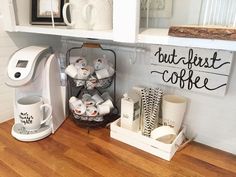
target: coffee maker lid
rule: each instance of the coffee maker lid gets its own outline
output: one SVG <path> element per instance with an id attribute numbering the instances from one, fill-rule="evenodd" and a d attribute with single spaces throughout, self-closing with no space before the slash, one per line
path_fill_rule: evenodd
<path id="1" fill-rule="evenodd" d="M 6 85 L 10 86 L 11 87 L 17 87 L 25 85 L 30 82 L 33 78 L 35 74 L 36 69 L 41 59 L 45 57 L 49 57 L 47 56 L 52 53 L 52 48 L 47 46 L 48 47 L 36 46 L 28 46 L 30 47 L 23 48 L 15 52 L 11 57 L 8 64 L 6 78 L 6 82 L 5 80 Z"/>

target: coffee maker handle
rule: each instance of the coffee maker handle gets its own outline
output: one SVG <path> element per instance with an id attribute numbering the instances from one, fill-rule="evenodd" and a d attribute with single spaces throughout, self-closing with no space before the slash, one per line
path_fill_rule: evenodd
<path id="1" fill-rule="evenodd" d="M 67 9 L 69 5 L 73 5 L 71 3 L 67 3 L 65 4 L 64 4 L 62 12 L 63 17 L 64 21 L 66 24 L 66 25 L 70 26 L 74 26 L 75 24 L 75 22 L 72 22 L 72 19 L 70 24 L 69 20 L 68 22 L 67 15 Z"/>
<path id="2" fill-rule="evenodd" d="M 48 113 L 47 117 L 43 120 L 42 119 L 41 124 L 43 124 L 52 118 L 52 108 L 50 104 L 44 104 L 40 106 L 40 108 L 42 111 L 44 107 L 48 108 Z"/>

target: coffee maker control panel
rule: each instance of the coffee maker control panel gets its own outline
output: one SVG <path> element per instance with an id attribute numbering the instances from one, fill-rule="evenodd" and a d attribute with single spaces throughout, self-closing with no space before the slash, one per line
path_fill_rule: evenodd
<path id="1" fill-rule="evenodd" d="M 10 62 L 9 63 L 8 68 L 9 66 L 8 74 L 11 79 L 16 80 L 21 80 L 27 77 L 29 74 L 32 68 L 36 58 L 30 60 L 28 59 L 24 59 L 24 60 L 17 58 L 20 56 L 14 56 Z"/>
<path id="2" fill-rule="evenodd" d="M 9 61 L 7 71 L 7 76 L 8 76 L 6 84 L 10 86 L 20 86 L 24 85 L 30 81 L 33 77 L 35 73 L 36 68 L 39 62 L 42 58 L 47 56 L 48 54 L 52 53 L 52 51 L 50 47 L 31 46 L 19 50 L 12 55 Z"/>

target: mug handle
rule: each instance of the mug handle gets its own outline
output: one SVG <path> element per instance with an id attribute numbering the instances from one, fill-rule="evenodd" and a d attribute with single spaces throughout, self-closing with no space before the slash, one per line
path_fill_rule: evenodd
<path id="1" fill-rule="evenodd" d="M 73 5 L 71 3 L 67 3 L 65 4 L 64 4 L 62 12 L 63 17 L 64 21 L 66 24 L 66 25 L 70 26 L 74 26 L 75 22 L 70 21 L 72 22 L 71 23 L 68 21 L 67 16 L 67 9 L 69 5 Z"/>
<path id="2" fill-rule="evenodd" d="M 44 124 L 44 123 L 52 118 L 51 114 L 52 116 L 52 108 L 50 104 L 44 104 L 40 106 L 41 111 L 44 107 L 47 107 L 49 111 L 49 113 L 47 117 L 43 120 L 42 120 L 40 124 Z"/>
<path id="3" fill-rule="evenodd" d="M 82 13 L 82 17 L 85 22 L 88 21 L 89 23 L 90 28 L 92 26 L 93 27 L 94 26 L 94 22 L 91 22 L 92 20 L 91 16 L 92 18 L 92 13 L 93 5 L 92 4 L 86 4 L 83 8 Z"/>

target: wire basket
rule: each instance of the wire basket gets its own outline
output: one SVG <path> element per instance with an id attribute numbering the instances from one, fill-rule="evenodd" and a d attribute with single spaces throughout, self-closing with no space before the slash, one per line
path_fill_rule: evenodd
<path id="1" fill-rule="evenodd" d="M 118 113 L 118 109 L 116 108 L 114 108 L 112 112 L 106 115 L 97 116 L 93 116 L 79 115 L 76 114 L 72 111 L 71 110 L 72 114 L 71 118 L 74 120 L 75 123 L 81 127 L 90 128 L 95 128 L 104 127 L 111 122 L 115 121 L 118 117 L 119 119 Z"/>
<path id="2" fill-rule="evenodd" d="M 95 89 L 93 88 L 98 88 L 105 89 L 111 86 L 113 81 L 114 77 L 115 74 L 112 75 L 112 76 L 101 79 L 96 79 L 98 78 L 94 77 L 90 79 L 82 80 L 84 79 L 74 79 L 70 78 L 73 80 L 72 83 L 73 87 L 82 87 L 82 86 L 87 89 L 90 90 Z"/>

